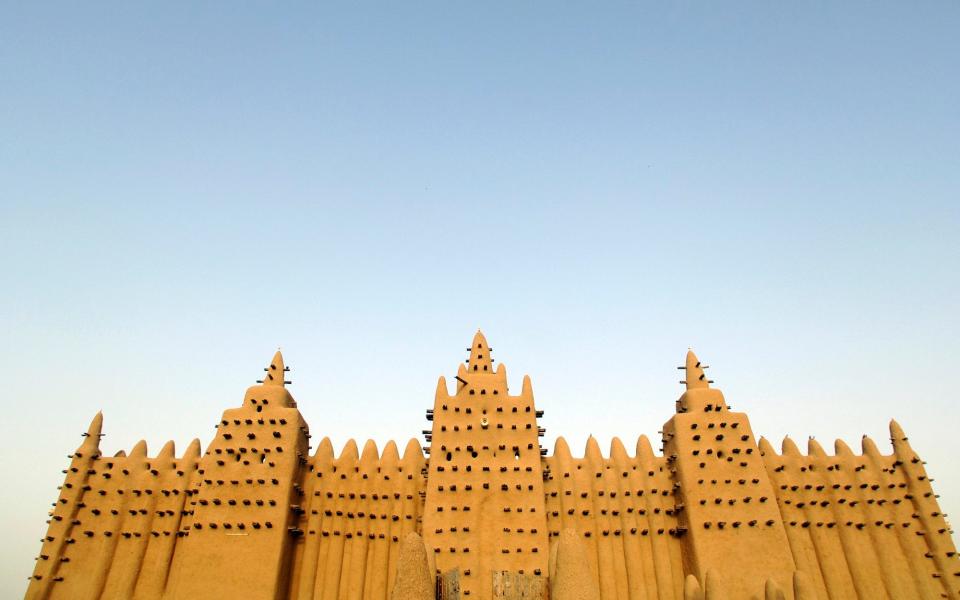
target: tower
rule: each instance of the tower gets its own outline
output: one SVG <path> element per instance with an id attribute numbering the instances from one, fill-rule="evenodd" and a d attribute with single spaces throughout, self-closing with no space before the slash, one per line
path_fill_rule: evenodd
<path id="1" fill-rule="evenodd" d="M 277 599 L 285 597 L 293 538 L 303 533 L 295 526 L 301 495 L 302 468 L 308 449 L 307 427 L 292 397 L 285 388 L 283 357 L 277 351 L 261 384 L 248 388 L 241 407 L 225 411 L 217 428 L 217 433 L 198 465 L 199 483 L 192 496 L 192 520 L 184 520 L 182 548 L 178 547 L 172 579 L 163 598 L 174 600 L 201 598 L 238 598 Z"/>
<path id="2" fill-rule="evenodd" d="M 478 331 L 469 349 L 469 359 L 458 370 L 455 394 L 449 395 L 445 378 L 440 377 L 432 413 L 433 429 L 426 433 L 431 441 L 425 512 L 423 518 L 423 535 L 427 548 L 435 553 L 436 568 L 446 580 L 456 579 L 463 597 L 490 599 L 496 586 L 541 586 L 546 576 L 549 550 L 544 503 L 543 474 L 539 441 L 542 430 L 538 427 L 530 380 L 525 376 L 520 396 L 509 396 L 505 366 L 501 363 L 494 371 L 491 351 L 483 334 Z"/>
<path id="3" fill-rule="evenodd" d="M 796 570 L 776 500 L 775 491 L 767 473 L 746 414 L 731 412 L 719 390 L 711 388 L 702 364 L 691 350 L 684 365 L 686 391 L 677 402 L 676 413 L 663 427 L 664 450 L 677 491 L 677 509 L 681 525 L 686 528 L 682 539 L 685 571 L 703 582 L 709 569 L 723 574 L 728 592 L 734 597 L 762 596 L 764 582 L 771 578 L 781 586 L 788 587 Z"/>

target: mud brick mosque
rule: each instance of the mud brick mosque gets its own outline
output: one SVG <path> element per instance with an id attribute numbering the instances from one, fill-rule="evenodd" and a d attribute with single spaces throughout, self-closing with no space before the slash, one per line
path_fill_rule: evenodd
<path id="1" fill-rule="evenodd" d="M 524 377 L 519 395 L 509 395 L 504 365 L 494 368 L 488 343 L 478 331 L 455 378 L 454 394 L 441 376 L 424 434 L 427 447 L 412 438 L 401 450 L 392 440 L 380 452 L 372 440 L 361 448 L 352 440 L 337 454 L 327 438 L 311 453 L 309 429 L 285 385 L 283 357 L 277 352 L 260 383 L 248 389 L 240 407 L 226 410 L 206 451 L 196 439 L 177 457 L 172 441 L 151 457 L 144 442 L 108 457 L 99 448 L 102 416 L 97 414 L 67 467 L 25 596 L 28 600 L 164 599 L 338 600 L 529 599 L 580 600 L 717 600 L 960 599 L 960 560 L 924 467 L 897 423 L 890 421 L 892 453 L 884 454 L 865 436 L 859 454 L 838 440 L 831 455 L 811 438 L 805 454 L 787 437 L 779 454 L 766 439 L 755 437 L 746 414 L 731 411 L 692 351 L 685 357 L 685 390 L 662 429 L 662 449 L 657 454 L 645 435 L 629 450 L 615 438 L 606 456 L 592 437 L 579 459 L 559 437 L 551 455 L 543 445 L 530 378 Z"/>

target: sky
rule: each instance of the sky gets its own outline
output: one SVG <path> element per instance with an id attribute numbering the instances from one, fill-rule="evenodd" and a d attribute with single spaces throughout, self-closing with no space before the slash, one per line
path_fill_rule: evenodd
<path id="1" fill-rule="evenodd" d="M 290 387 L 316 441 L 328 435 L 339 449 L 349 438 L 404 441 L 420 435 L 440 374 L 452 378 L 476 329 L 483 328 L 515 391 L 529 373 L 549 446 L 562 434 L 578 455 L 592 433 L 605 449 L 616 435 L 631 448 L 641 433 L 655 439 L 681 391 L 677 367 L 692 346 L 734 409 L 748 413 L 754 431 L 778 444 L 788 432 L 804 448 L 810 435 L 829 449 L 841 437 L 857 450 L 865 433 L 889 453 L 888 420 L 895 416 L 928 466 L 945 513 L 960 515 L 959 420 L 955 372 L 960 361 L 960 35 L 960 4 L 846 3 L 389 3 L 157 3 L 2 3 L 0 12 L 0 361 L 8 372 L 2 396 L 0 522 L 0 597 L 21 597 L 70 453 L 98 409 L 104 411 L 103 451 L 113 453 L 146 438 L 152 454 L 171 438 L 181 451 L 195 436 L 208 445 L 221 412 L 237 405 L 279 346 L 292 370 Z"/>

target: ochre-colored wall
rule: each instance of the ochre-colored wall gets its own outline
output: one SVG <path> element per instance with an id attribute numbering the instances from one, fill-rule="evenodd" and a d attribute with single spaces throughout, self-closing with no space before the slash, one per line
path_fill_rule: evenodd
<path id="1" fill-rule="evenodd" d="M 81 446 L 72 454 L 26 594 L 26 599 L 153 600 L 240 598 L 259 600 L 390 600 L 398 572 L 405 584 L 396 600 L 425 596 L 425 572 L 436 575 L 445 594 L 457 589 L 464 600 L 522 597 L 568 600 L 867 599 L 960 598 L 960 559 L 924 468 L 898 424 L 891 422 L 892 454 L 883 455 L 867 437 L 858 456 L 839 440 L 832 456 L 811 439 L 805 456 L 788 437 L 779 455 L 766 440 L 755 438 L 746 414 L 731 412 L 691 352 L 685 366 L 687 388 L 662 431 L 662 455 L 641 435 L 633 455 L 615 438 L 606 457 L 592 437 L 578 459 L 561 437 L 547 457 L 529 378 L 525 377 L 519 396 L 509 393 L 504 365 L 494 366 L 486 339 L 478 332 L 457 375 L 453 395 L 440 379 L 425 434 L 429 448 L 411 439 L 402 451 L 391 441 L 380 452 L 371 440 L 361 449 L 351 439 L 337 456 L 328 438 L 321 440 L 311 457 L 308 427 L 285 387 L 283 359 L 277 352 L 261 384 L 247 389 L 242 406 L 225 411 L 213 440 L 202 456 L 196 439 L 179 458 L 170 442 L 151 458 L 144 442 L 111 458 L 99 454 L 102 415 L 96 415 Z"/>

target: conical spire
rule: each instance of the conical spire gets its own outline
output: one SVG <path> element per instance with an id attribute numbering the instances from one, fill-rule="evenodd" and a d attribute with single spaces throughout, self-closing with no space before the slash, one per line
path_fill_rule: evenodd
<path id="1" fill-rule="evenodd" d="M 704 372 L 704 367 L 692 350 L 688 350 L 685 367 L 686 377 L 685 375 L 686 390 L 709 388 L 709 381 Z"/>
<path id="2" fill-rule="evenodd" d="M 270 365 L 265 369 L 266 374 L 263 380 L 263 385 L 268 385 L 284 387 L 285 381 L 285 375 L 286 367 L 285 367 L 281 351 L 278 349 L 273 358 Z"/>
<path id="3" fill-rule="evenodd" d="M 470 350 L 470 356 L 467 369 L 469 373 L 493 373 L 492 367 L 491 350 L 483 333 L 478 329 L 473 339 Z"/>
<path id="4" fill-rule="evenodd" d="M 98 412 L 94 417 L 91 422 L 86 433 L 83 434 L 84 438 L 83 442 L 77 450 L 77 455 L 91 455 L 98 453 L 101 434 L 103 417 L 102 412 Z"/>

